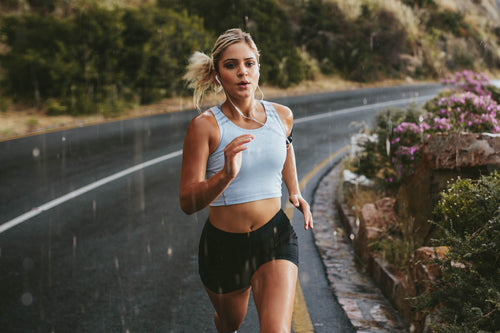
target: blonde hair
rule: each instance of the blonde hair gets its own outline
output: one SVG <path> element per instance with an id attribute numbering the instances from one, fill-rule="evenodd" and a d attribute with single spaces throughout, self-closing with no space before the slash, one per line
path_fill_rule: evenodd
<path id="1" fill-rule="evenodd" d="M 216 81 L 212 73 L 214 71 L 218 73 L 218 63 L 221 58 L 223 53 L 227 47 L 235 43 L 244 42 L 254 51 L 258 61 L 259 57 L 259 52 L 250 34 L 244 32 L 240 29 L 228 29 L 224 34 L 220 35 L 214 45 L 211 57 L 201 52 L 195 51 L 190 57 L 188 63 L 186 72 L 183 78 L 188 82 L 188 87 L 194 89 L 193 96 L 193 101 L 196 108 L 200 111 L 200 105 L 206 92 L 212 89 L 216 92 L 220 92 L 222 88 Z"/>

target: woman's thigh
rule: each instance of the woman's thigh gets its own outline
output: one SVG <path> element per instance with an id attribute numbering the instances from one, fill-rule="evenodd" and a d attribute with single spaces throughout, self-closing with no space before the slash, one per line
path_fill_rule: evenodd
<path id="1" fill-rule="evenodd" d="M 273 260 L 261 266 L 253 276 L 251 280 L 254 299 L 259 317 L 261 332 L 290 332 L 297 279 L 298 268 L 295 264 L 287 260 Z"/>
<path id="2" fill-rule="evenodd" d="M 226 327 L 231 328 L 233 331 L 239 328 L 245 316 L 247 311 L 250 292 L 250 287 L 245 289 L 223 294 L 217 294 L 205 287 L 209 297 L 214 307 L 220 322 Z"/>

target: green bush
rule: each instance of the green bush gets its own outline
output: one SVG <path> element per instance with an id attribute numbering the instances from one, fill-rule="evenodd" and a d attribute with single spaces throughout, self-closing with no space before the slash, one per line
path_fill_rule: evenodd
<path id="1" fill-rule="evenodd" d="M 1 31 L 9 51 L 0 57 L 0 63 L 4 71 L 4 83 L 7 93 L 19 100 L 32 101 L 39 105 L 54 98 L 62 108 L 56 108 L 59 114 L 63 109 L 67 114 L 116 113 L 134 102 L 149 103 L 171 95 L 187 94 L 182 77 L 187 59 L 194 49 L 206 49 L 213 37 L 204 31 L 201 20 L 196 17 L 189 17 L 186 12 L 177 12 L 150 6 L 122 9 L 105 9 L 94 6 L 65 18 L 35 14 L 7 16 L 2 21 Z"/>
<path id="2" fill-rule="evenodd" d="M 446 9 L 441 10 L 432 12 L 427 22 L 427 28 L 429 29 L 433 28 L 453 33 L 456 37 L 464 37 L 471 34 L 471 27 L 465 22 L 463 13 L 459 11 L 454 11 Z"/>
<path id="3" fill-rule="evenodd" d="M 307 76 L 308 67 L 306 62 L 300 55 L 295 44 L 291 21 L 288 14 L 276 0 L 255 0 L 251 1 L 231 0 L 208 1 L 190 0 L 158 0 L 158 6 L 165 8 L 176 8 L 184 10 L 191 15 L 202 18 L 205 29 L 215 35 L 219 35 L 229 28 L 238 27 L 250 33 L 261 52 L 260 80 L 277 86 L 287 87 L 300 82 Z"/>
<path id="4" fill-rule="evenodd" d="M 0 94 L 0 112 L 5 112 L 8 110 L 12 103 L 12 100 L 8 97 L 4 96 Z"/>
<path id="5" fill-rule="evenodd" d="M 407 35 L 404 28 L 392 12 L 380 9 L 374 11 L 364 5 L 363 14 L 355 19 L 346 18 L 336 3 L 319 0 L 307 1 L 298 11 L 302 14 L 299 16 L 300 28 L 297 40 L 319 61 L 321 70 L 325 73 L 339 72 L 346 78 L 358 81 L 370 81 L 387 77 L 398 77 L 402 74 L 398 55 L 405 52 Z"/>
<path id="6" fill-rule="evenodd" d="M 500 174 L 495 174 L 487 177 L 485 176 L 478 182 L 467 179 L 460 180 L 448 187 L 446 191 L 442 193 L 440 201 L 436 207 L 434 213 L 434 218 L 443 232 L 451 232 L 462 237 L 471 235 L 483 226 L 496 212 L 500 207 Z"/>
<path id="7" fill-rule="evenodd" d="M 460 179 L 455 183 L 448 186 L 435 210 L 433 220 L 439 229 L 438 237 L 434 241 L 436 245 L 446 245 L 450 251 L 444 258 L 435 260 L 442 270 L 442 277 L 433 283 L 431 291 L 416 299 L 419 310 L 426 309 L 430 312 L 436 308 L 441 320 L 433 327 L 436 332 L 496 332 L 500 326 L 500 175 L 496 173 L 488 176 L 483 176 L 477 181 L 466 179 Z"/>

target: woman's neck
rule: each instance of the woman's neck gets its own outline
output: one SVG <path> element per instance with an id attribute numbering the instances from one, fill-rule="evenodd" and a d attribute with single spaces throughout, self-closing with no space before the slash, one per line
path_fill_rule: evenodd
<path id="1" fill-rule="evenodd" d="M 232 112 L 233 112 L 234 116 L 242 115 L 245 117 L 251 117 L 255 116 L 255 99 L 253 98 L 248 98 L 240 100 L 235 100 L 229 97 L 230 96 L 225 96 L 227 97 L 226 101 L 227 105 Z"/>

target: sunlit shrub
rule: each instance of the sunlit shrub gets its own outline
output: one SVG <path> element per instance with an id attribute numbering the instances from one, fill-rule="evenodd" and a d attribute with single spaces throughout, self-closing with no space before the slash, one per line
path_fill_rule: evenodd
<path id="1" fill-rule="evenodd" d="M 484 176 L 479 180 L 460 179 L 445 190 L 434 212 L 434 223 L 440 228 L 435 244 L 449 247 L 449 253 L 443 258 L 437 258 L 436 263 L 442 268 L 442 278 L 433 282 L 430 292 L 417 298 L 416 304 L 420 310 L 426 309 L 431 313 L 435 308 L 441 319 L 433 328 L 436 332 L 495 332 L 500 326 L 500 256 L 500 175 L 495 173 L 489 176 Z"/>

